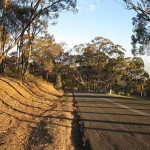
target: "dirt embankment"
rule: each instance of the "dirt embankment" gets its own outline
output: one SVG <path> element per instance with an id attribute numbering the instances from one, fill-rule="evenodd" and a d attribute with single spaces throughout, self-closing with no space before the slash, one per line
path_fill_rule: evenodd
<path id="1" fill-rule="evenodd" d="M 62 97 L 62 93 L 58 91 L 51 85 L 43 82 L 34 81 L 30 81 L 23 82 L 12 78 L 4 77 L 0 77 L 0 150 L 44 150 L 70 150 L 74 149 L 71 142 L 72 118 L 73 120 L 72 111 L 73 111 L 71 98 Z"/>

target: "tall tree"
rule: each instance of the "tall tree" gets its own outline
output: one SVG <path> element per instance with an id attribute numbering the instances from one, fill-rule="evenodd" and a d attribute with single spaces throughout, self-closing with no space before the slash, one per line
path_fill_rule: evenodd
<path id="1" fill-rule="evenodd" d="M 35 20 L 41 16 L 47 16 L 47 18 L 52 19 L 54 19 L 58 17 L 58 12 L 67 10 L 68 11 L 75 11 L 76 4 L 76 0 L 52 0 L 54 1 L 48 0 L 41 0 L 27 1 L 29 0 L 21 1 L 15 0 L 12 0 L 8 1 L 1 1 L 0 14 L 0 24 L 5 27 L 8 31 L 7 31 L 11 36 L 11 41 L 8 47 L 5 47 L 5 51 L 0 55 L 0 64 L 4 58 L 9 51 L 17 45 L 17 44 L 23 36 L 28 30 L 30 26 L 30 24 L 34 22 Z M 13 29 L 14 34 L 11 34 L 11 31 L 8 30 L 13 28 L 11 27 L 15 28 L 15 33 Z M 20 15 L 22 20 L 20 23 L 20 19 L 19 17 Z"/>
<path id="2" fill-rule="evenodd" d="M 138 57 L 134 57 L 134 58 L 129 60 L 128 64 L 129 64 L 127 68 L 128 72 L 129 72 L 130 82 L 132 82 L 133 90 L 134 92 L 135 88 L 135 85 L 138 85 L 140 90 L 139 89 L 140 95 L 140 96 L 144 96 L 145 95 L 144 90 L 144 86 L 149 77 L 148 73 L 144 70 L 144 63 L 142 59 L 143 58 Z M 137 93 L 137 90 L 136 91 Z"/>
<path id="3" fill-rule="evenodd" d="M 32 62 L 31 64 L 32 72 L 33 73 L 37 75 L 41 75 L 42 77 L 48 81 L 49 80 L 49 76 L 52 72 L 54 68 L 56 59 L 60 56 L 63 50 L 63 45 L 61 44 L 57 44 L 55 41 L 54 37 L 49 35 L 50 34 L 46 34 L 45 36 L 38 38 L 35 39 L 32 46 L 33 50 L 33 55 L 31 56 Z"/>
<path id="4" fill-rule="evenodd" d="M 137 15 L 137 16 L 133 18 L 133 24 L 134 26 L 132 38 L 132 43 L 133 47 L 132 52 L 134 55 L 139 54 L 143 55 L 144 54 L 150 55 L 150 25 L 149 27 L 150 23 L 150 22 L 147 21 L 142 18 L 140 14 Z"/>
<path id="5" fill-rule="evenodd" d="M 133 24 L 134 26 L 132 40 L 133 49 L 132 51 L 134 55 L 137 54 L 150 54 L 150 1 L 148 0 L 139 0 L 135 1 L 129 0 L 123 0 L 126 6 L 126 8 L 130 10 L 131 9 L 137 12 L 136 18 L 135 16 L 133 19 Z"/>
<path id="6" fill-rule="evenodd" d="M 147 21 L 150 22 L 150 1 L 148 0 L 135 0 L 137 1 L 129 0 L 123 0 L 126 5 L 127 9 L 131 9 L 137 12 L 137 14 L 141 15 L 142 18 Z"/>

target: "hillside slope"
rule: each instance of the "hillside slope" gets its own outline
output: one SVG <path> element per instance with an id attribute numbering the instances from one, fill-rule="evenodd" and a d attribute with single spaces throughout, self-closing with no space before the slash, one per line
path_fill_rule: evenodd
<path id="1" fill-rule="evenodd" d="M 58 149 L 62 150 L 63 149 L 67 150 L 73 149 L 70 138 L 71 130 L 71 122 L 72 118 L 73 118 L 71 114 L 72 110 L 72 103 L 70 99 L 62 97 L 62 92 L 57 91 L 52 85 L 45 82 L 35 80 L 23 82 L 19 80 L 13 78 L 5 77 L 0 77 L 0 149 L 5 149 L 9 150 L 10 149 L 20 150 L 29 149 L 27 150 L 46 149 L 50 150 L 54 149 Z"/>

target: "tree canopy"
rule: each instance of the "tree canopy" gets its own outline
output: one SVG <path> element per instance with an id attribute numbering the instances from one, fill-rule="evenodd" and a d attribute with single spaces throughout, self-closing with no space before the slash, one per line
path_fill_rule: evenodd
<path id="1" fill-rule="evenodd" d="M 150 1 L 148 0 L 139 0 L 135 1 L 129 0 L 123 0 L 125 4 L 126 8 L 130 10 L 131 9 L 137 12 L 137 14 L 133 19 L 133 26 L 134 26 L 132 38 L 132 42 L 133 48 L 132 52 L 134 55 L 137 54 L 150 54 Z"/>
<path id="2" fill-rule="evenodd" d="M 9 36 L 10 40 L 8 46 L 3 48 L 5 49 L 3 51 L 0 55 L 0 64 L 8 52 L 17 45 L 17 44 L 25 35 L 30 29 L 31 31 L 31 24 L 35 22 L 37 19 L 40 20 L 51 19 L 49 20 L 55 19 L 59 16 L 59 12 L 62 11 L 75 11 L 76 4 L 76 0 L 36 0 L 30 1 L 26 0 L 22 1 L 14 0 L 3 0 L 1 1 L 0 14 L 0 25 L 3 30 L 5 30 Z"/>

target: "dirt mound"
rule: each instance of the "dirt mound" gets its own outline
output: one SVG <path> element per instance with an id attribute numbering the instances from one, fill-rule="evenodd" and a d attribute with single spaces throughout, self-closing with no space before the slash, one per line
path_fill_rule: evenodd
<path id="1" fill-rule="evenodd" d="M 7 77 L 0 77 L 0 149 L 7 150 L 11 149 L 20 150 L 26 149 L 30 150 L 45 149 L 51 150 L 52 149 L 69 150 L 74 148 L 71 145 L 70 137 L 72 116 L 71 114 L 72 110 L 72 104 L 71 100 L 66 98 L 62 97 L 62 92 L 56 90 L 52 85 L 45 82 L 35 80 L 23 82 L 19 80 Z"/>

